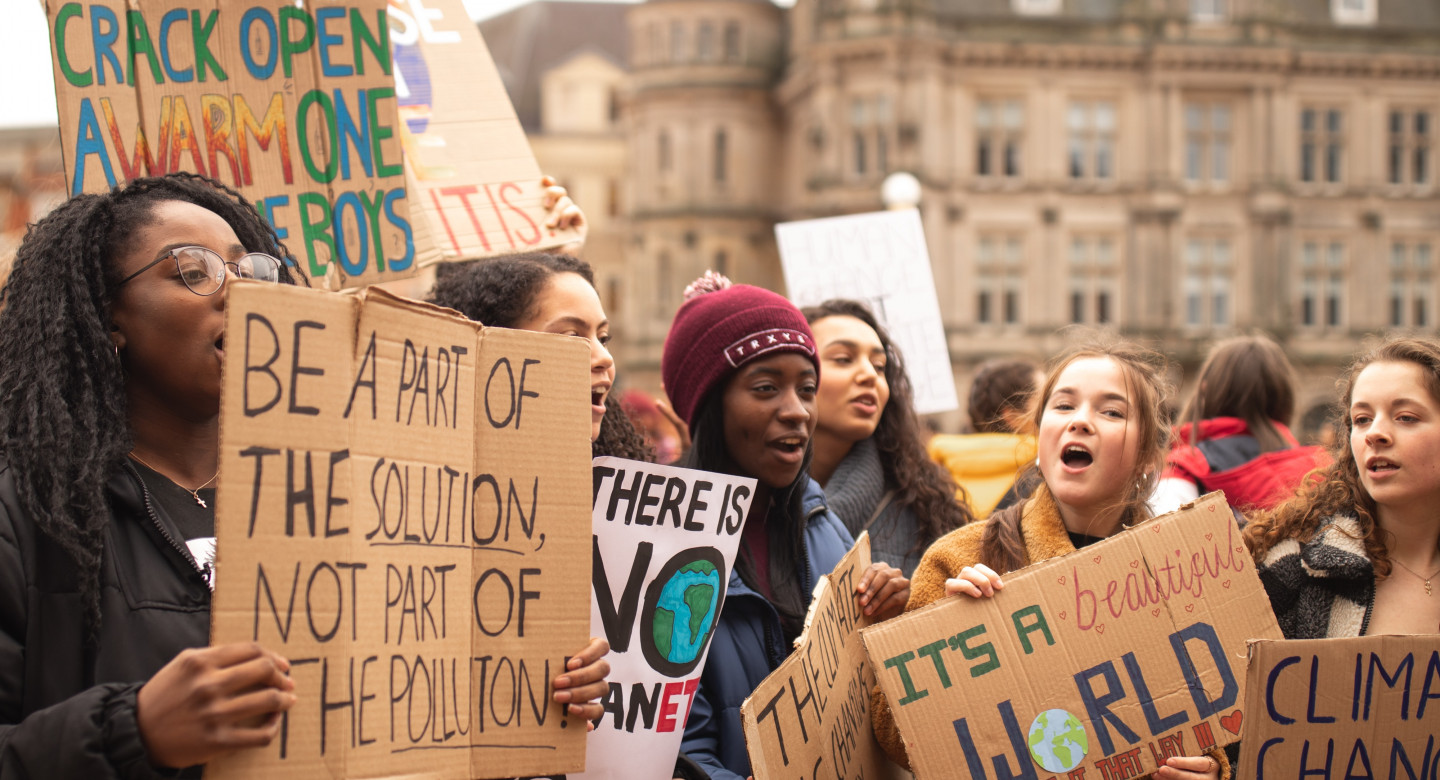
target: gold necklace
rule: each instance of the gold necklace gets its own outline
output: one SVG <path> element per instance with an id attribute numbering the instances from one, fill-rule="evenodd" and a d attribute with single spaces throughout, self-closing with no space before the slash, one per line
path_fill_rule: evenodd
<path id="1" fill-rule="evenodd" d="M 1427 597 L 1433 596 L 1432 581 L 1437 575 L 1440 575 L 1440 569 L 1428 576 L 1424 576 L 1404 564 L 1398 560 L 1391 558 L 1392 562 L 1423 581 Z"/>
<path id="2" fill-rule="evenodd" d="M 200 485 L 193 489 L 188 488 L 171 479 L 173 483 L 190 493 L 198 505 L 204 508 L 209 508 L 204 500 L 199 497 L 198 491 L 210 485 L 218 476 L 218 468 L 217 472 L 210 478 Z M 132 450 L 129 455 L 137 461 L 153 471 L 160 474 L 159 470 L 141 458 Z"/>

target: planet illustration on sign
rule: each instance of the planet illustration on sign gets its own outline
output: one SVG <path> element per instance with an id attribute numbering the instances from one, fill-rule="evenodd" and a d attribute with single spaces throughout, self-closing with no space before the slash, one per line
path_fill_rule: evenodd
<path id="1" fill-rule="evenodd" d="M 1040 713 L 1031 724 L 1028 734 L 1028 747 L 1034 761 L 1047 771 L 1053 773 L 1067 773 L 1078 767 L 1088 753 L 1088 736 L 1083 724 L 1071 713 L 1063 709 L 1051 709 Z"/>
<path id="2" fill-rule="evenodd" d="M 682 551 L 668 561 L 653 580 L 647 590 L 642 614 L 641 647 L 647 661 L 655 670 L 672 677 L 688 675 L 698 664 L 715 630 L 728 576 L 723 557 L 715 548 L 701 547 Z"/>

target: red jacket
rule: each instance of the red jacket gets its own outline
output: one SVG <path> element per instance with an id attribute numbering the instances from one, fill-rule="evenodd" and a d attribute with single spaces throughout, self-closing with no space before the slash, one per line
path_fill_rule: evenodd
<path id="1" fill-rule="evenodd" d="M 1331 459 L 1320 446 L 1301 447 L 1287 427 L 1277 422 L 1274 426 L 1290 447 L 1261 454 L 1258 441 L 1253 437 L 1244 421 L 1232 416 L 1199 421 L 1199 442 L 1192 445 L 1189 438 L 1194 428 L 1188 423 L 1174 427 L 1176 443 L 1169 454 L 1163 477 L 1188 479 L 1198 485 L 1201 493 L 1223 489 L 1230 504 L 1239 510 L 1270 509 L 1292 495 L 1310 471 L 1329 465 Z"/>

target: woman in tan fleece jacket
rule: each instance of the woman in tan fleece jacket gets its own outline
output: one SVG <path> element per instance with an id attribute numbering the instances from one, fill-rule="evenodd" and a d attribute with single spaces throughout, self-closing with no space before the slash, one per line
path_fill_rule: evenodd
<path id="1" fill-rule="evenodd" d="M 1145 502 L 1163 465 L 1170 433 L 1160 410 L 1167 391 L 1163 356 L 1130 343 L 1076 347 L 1058 360 L 1032 406 L 1030 421 L 1037 435 L 1039 483 L 1030 499 L 945 535 L 928 549 L 912 578 L 907 612 L 919 609 L 949 595 L 988 597 L 1004 586 L 1000 575 L 1072 551 L 1107 537 L 1148 517 Z M 1204 756 L 1172 757 L 1154 775 L 1160 780 L 1228 780 L 1230 772 L 1224 752 L 1218 749 Z M 871 698 L 874 733 L 892 759 L 909 768 L 906 747 L 886 701 L 877 686 Z"/>

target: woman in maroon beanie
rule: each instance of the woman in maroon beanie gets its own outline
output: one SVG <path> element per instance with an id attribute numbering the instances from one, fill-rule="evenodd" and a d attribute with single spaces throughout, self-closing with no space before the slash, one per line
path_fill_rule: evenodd
<path id="1" fill-rule="evenodd" d="M 823 492 L 807 473 L 815 424 L 819 366 L 812 334 L 801 312 L 784 297 L 757 287 L 730 284 L 724 277 L 708 274 L 689 287 L 667 337 L 662 358 L 662 377 L 675 412 L 690 425 L 693 444 L 678 465 L 756 478 L 759 483 L 746 524 L 735 569 L 730 574 L 726 600 L 686 726 L 683 752 L 716 780 L 739 780 L 751 772 L 739 714 L 742 701 L 785 659 L 800 631 L 816 579 L 830 572 L 854 542 L 840 520 L 825 507 Z M 897 568 L 876 562 L 857 585 L 856 599 L 867 614 L 882 619 L 902 613 L 909 596 L 909 582 Z"/>

